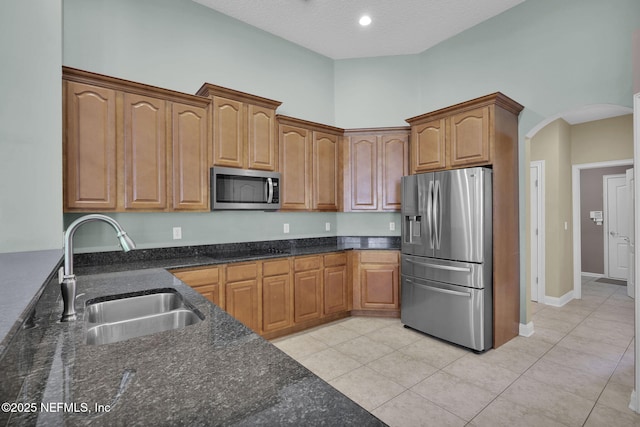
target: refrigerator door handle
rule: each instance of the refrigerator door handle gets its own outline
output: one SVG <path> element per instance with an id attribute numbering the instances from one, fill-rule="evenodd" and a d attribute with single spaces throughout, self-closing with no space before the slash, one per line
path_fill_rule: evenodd
<path id="1" fill-rule="evenodd" d="M 441 230 L 442 224 L 442 212 L 441 201 L 440 180 L 435 180 L 434 197 L 434 207 L 433 209 L 434 223 L 435 245 L 436 249 L 440 249 Z"/>
<path id="2" fill-rule="evenodd" d="M 473 295 L 469 292 L 464 292 L 456 291 L 429 286 L 422 284 L 413 282 L 411 279 L 406 279 L 405 278 L 406 282 L 414 284 L 416 286 L 421 287 L 427 289 L 431 291 L 458 296 L 470 297 Z"/>
<path id="3" fill-rule="evenodd" d="M 430 249 L 434 249 L 435 235 L 435 228 L 433 210 L 434 212 L 434 183 L 431 179 L 429 182 L 429 187 L 427 195 L 427 210 L 426 208 L 428 231 L 429 237 Z"/>
<path id="4" fill-rule="evenodd" d="M 407 262 L 419 265 L 437 269 L 445 270 L 449 271 L 464 272 L 470 273 L 471 269 L 467 267 L 459 267 L 443 265 L 428 263 L 420 262 L 410 259 L 406 259 Z"/>

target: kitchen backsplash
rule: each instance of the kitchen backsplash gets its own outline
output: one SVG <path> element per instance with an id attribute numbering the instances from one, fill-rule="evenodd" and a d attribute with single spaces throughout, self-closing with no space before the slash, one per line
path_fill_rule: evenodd
<path id="1" fill-rule="evenodd" d="M 227 243 L 343 236 L 400 236 L 400 213 L 363 213 L 303 212 L 222 211 L 220 212 L 188 213 L 104 213 L 118 221 L 133 239 L 139 249 L 218 244 Z M 74 248 L 76 253 L 111 251 L 118 250 L 118 244 L 110 227 L 97 223 L 88 223 L 79 228 L 74 237 Z M 73 221 L 84 214 L 64 214 L 64 229 Z M 173 230 L 176 226 L 180 228 L 181 239 L 173 239 Z M 288 224 L 289 233 L 284 233 L 284 224 Z"/>

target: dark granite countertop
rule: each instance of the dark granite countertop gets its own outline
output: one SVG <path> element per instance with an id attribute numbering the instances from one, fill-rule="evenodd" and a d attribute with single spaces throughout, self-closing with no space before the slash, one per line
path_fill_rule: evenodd
<path id="1" fill-rule="evenodd" d="M 3 295 L 0 299 L 0 354 L 1 356 L 11 336 L 15 335 L 25 320 L 25 316 L 35 304 L 42 291 L 44 286 L 60 264 L 63 258 L 63 251 L 60 249 L 35 251 L 7 253 L 0 254 L 0 291 Z"/>
<path id="2" fill-rule="evenodd" d="M 78 276 L 77 321 L 66 323 L 58 322 L 61 312 L 60 290 L 56 280 L 52 279 L 46 287 L 27 326 L 18 332 L 0 361 L 0 372 L 8 376 L 0 383 L 0 399 L 14 406 L 0 413 L 0 425 L 68 425 L 144 426 L 151 425 L 264 425 L 268 426 L 291 425 L 347 425 L 360 426 L 385 424 L 295 361 L 208 301 L 162 268 L 125 272 Z M 174 288 L 205 318 L 201 322 L 184 328 L 98 346 L 86 344 L 85 319 L 86 300 L 101 296 L 153 289 Z M 100 405 L 109 407 L 109 411 L 95 412 Z"/>
<path id="3" fill-rule="evenodd" d="M 0 372 L 7 376 L 0 383 L 0 400 L 11 405 L 0 413 L 0 425 L 267 425 L 349 425 L 360 426 L 385 424 L 362 408 L 169 273 L 164 268 L 191 267 L 278 257 L 304 255 L 354 249 L 399 249 L 399 238 L 355 238 L 300 239 L 293 241 L 257 242 L 128 252 L 137 255 L 130 259 L 112 253 L 77 255 L 78 295 L 76 302 L 79 318 L 76 322 L 61 323 L 62 302 L 57 278 L 51 277 L 19 319 L 22 326 L 12 328 L 13 335 L 4 340 L 5 347 L 0 354 Z M 85 302 L 93 298 L 157 288 L 174 288 L 205 318 L 202 322 L 180 329 L 98 346 L 86 344 Z M 96 412 L 96 406 L 110 407 L 109 411 Z"/>
<path id="4" fill-rule="evenodd" d="M 74 260 L 75 271 L 78 275 L 156 268 L 174 269 L 259 260 L 264 259 L 308 255 L 358 249 L 375 250 L 400 250 L 400 237 L 330 237 L 328 238 L 317 238 L 237 243 L 137 250 L 126 253 L 118 251 L 75 255 Z"/>

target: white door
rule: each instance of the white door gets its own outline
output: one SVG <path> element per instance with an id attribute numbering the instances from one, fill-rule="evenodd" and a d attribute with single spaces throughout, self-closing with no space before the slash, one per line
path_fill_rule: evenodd
<path id="1" fill-rule="evenodd" d="M 626 183 L 628 194 L 628 205 L 627 209 L 628 213 L 628 222 L 627 235 L 629 246 L 629 254 L 627 288 L 628 297 L 635 298 L 635 236 L 634 193 L 634 169 L 628 169 L 626 172 Z"/>
<path id="2" fill-rule="evenodd" d="M 604 204 L 605 212 L 604 216 L 605 224 L 605 274 L 611 278 L 623 280 L 627 280 L 628 274 L 629 255 L 628 232 L 628 191 L 625 175 L 604 175 L 604 190 L 605 196 Z"/>

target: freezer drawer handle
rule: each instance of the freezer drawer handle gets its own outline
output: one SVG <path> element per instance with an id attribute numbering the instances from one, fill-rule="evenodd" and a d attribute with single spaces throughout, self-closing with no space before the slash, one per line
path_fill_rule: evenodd
<path id="1" fill-rule="evenodd" d="M 464 292 L 456 291 L 429 286 L 413 282 L 411 279 L 406 279 L 407 282 L 426 289 L 433 291 L 451 295 L 460 296 L 471 297 L 471 293 L 469 292 Z"/>
<path id="2" fill-rule="evenodd" d="M 471 269 L 467 267 L 459 267 L 442 265 L 427 263 L 420 262 L 409 259 L 407 259 L 408 262 L 419 265 L 428 267 L 450 271 L 469 272 L 471 272 Z"/>

